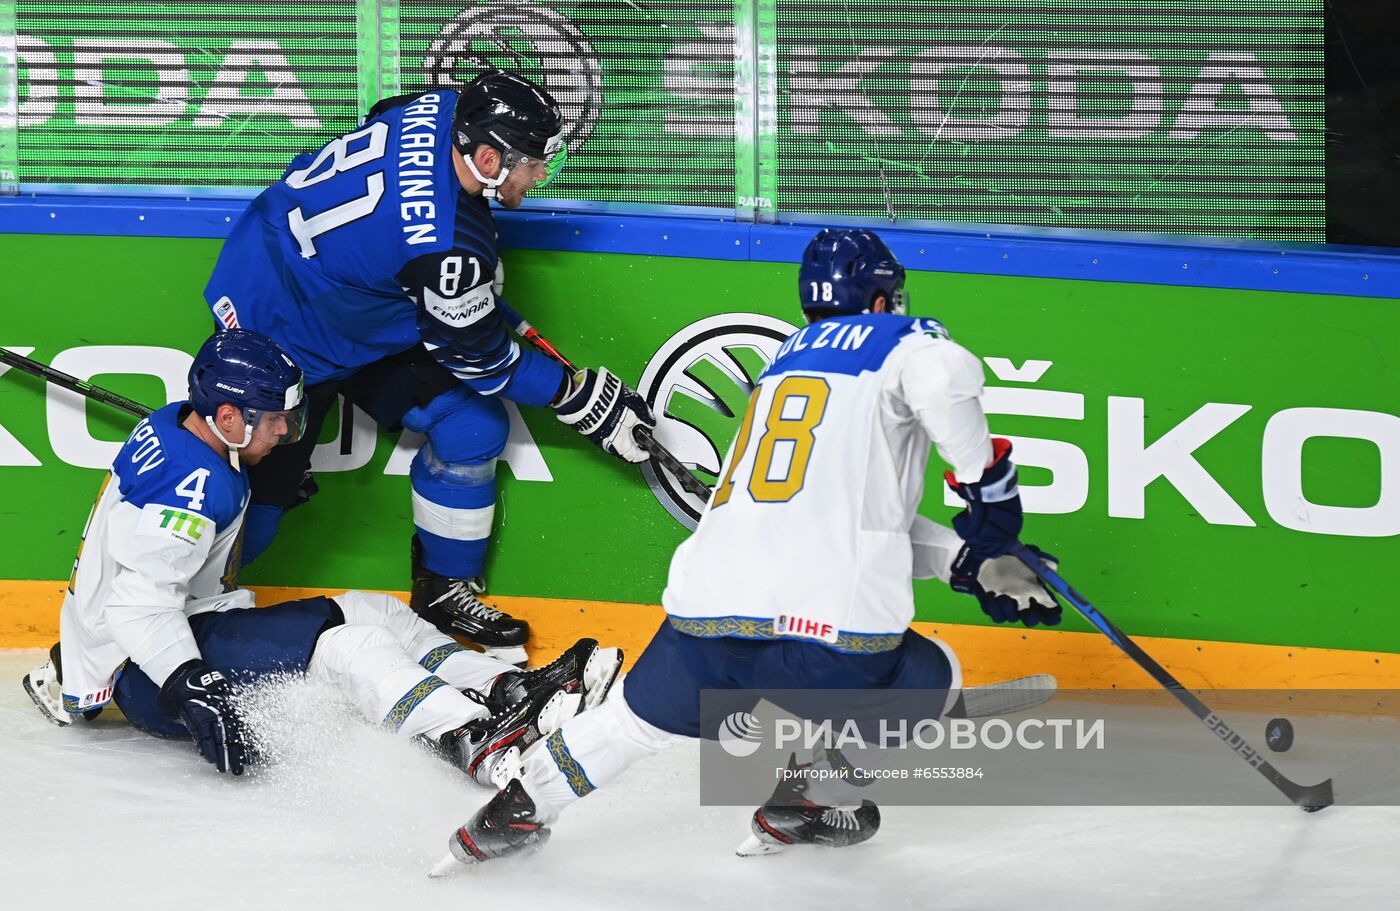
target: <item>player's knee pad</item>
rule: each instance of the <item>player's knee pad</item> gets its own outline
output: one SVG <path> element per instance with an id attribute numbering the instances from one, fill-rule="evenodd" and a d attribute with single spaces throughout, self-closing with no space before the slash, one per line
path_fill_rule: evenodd
<path id="1" fill-rule="evenodd" d="M 439 653 L 439 662 L 457 651 L 467 651 L 418 616 L 401 599 L 385 594 L 349 590 L 335 599 L 342 609 L 346 623 L 382 626 L 392 634 L 408 655 L 430 671 L 438 670 L 434 662 L 423 663 L 424 656 L 436 649 Z"/>
<path id="2" fill-rule="evenodd" d="M 948 644 L 938 639 L 924 636 L 912 630 L 907 630 L 899 650 L 900 655 L 889 687 L 897 689 L 939 689 L 958 690 L 964 685 L 960 662 L 956 654 Z"/>
<path id="3" fill-rule="evenodd" d="M 325 679 L 337 679 L 353 673 L 357 664 L 367 656 L 376 654 L 403 653 L 402 645 L 388 628 L 377 625 L 347 622 L 343 625 L 330 628 L 318 637 L 308 669 L 308 674 Z"/>
<path id="4" fill-rule="evenodd" d="M 504 405 L 497 398 L 478 395 L 462 386 L 439 396 L 427 406 L 411 410 L 404 418 L 405 426 L 427 435 L 435 451 L 444 462 L 451 464 L 468 464 L 492 461 L 503 452 L 509 433 L 509 417 Z"/>
<path id="5" fill-rule="evenodd" d="M 398 598 L 387 594 L 352 590 L 335 596 L 334 600 L 339 605 L 346 625 L 384 625 L 388 619 L 400 615 L 414 616 L 408 606 Z"/>

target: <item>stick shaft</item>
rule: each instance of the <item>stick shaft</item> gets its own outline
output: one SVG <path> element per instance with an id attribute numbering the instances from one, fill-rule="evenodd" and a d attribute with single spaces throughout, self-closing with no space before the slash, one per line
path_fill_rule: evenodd
<path id="1" fill-rule="evenodd" d="M 0 362 L 10 365 L 26 373 L 43 379 L 87 397 L 143 418 L 151 413 L 152 409 L 145 405 L 84 381 L 25 356 L 4 348 L 0 346 Z"/>
<path id="2" fill-rule="evenodd" d="M 696 476 L 665 447 L 656 439 L 650 430 L 644 427 L 638 427 L 635 432 L 636 440 L 659 466 L 677 479 L 683 489 L 695 496 L 708 500 L 712 489 Z M 516 314 L 515 331 L 529 341 L 543 353 L 571 371 L 578 369 L 550 342 L 528 322 Z"/>
<path id="3" fill-rule="evenodd" d="M 1224 721 L 1071 586 L 1054 570 L 1023 544 L 1017 543 L 1010 551 L 1033 571 L 1052 589 L 1069 603 L 1208 727 L 1213 733 L 1293 802 L 1306 810 L 1313 811 L 1329 805 L 1334 801 L 1331 779 L 1312 786 L 1299 785 L 1277 770 Z"/>

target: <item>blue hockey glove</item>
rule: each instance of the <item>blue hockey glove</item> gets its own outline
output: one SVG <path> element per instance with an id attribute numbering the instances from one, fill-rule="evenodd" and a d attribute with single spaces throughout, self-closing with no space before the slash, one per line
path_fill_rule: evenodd
<path id="1" fill-rule="evenodd" d="M 1019 536 L 1024 521 L 1015 466 L 1010 457 L 1012 446 L 1008 439 L 992 438 L 994 459 L 977 482 L 959 483 L 951 471 L 946 473 L 947 483 L 967 504 L 967 508 L 952 518 L 953 528 L 965 542 L 964 551 L 984 560 L 1006 554 Z M 968 564 L 963 575 L 976 576 L 976 568 Z M 964 561 L 964 554 L 959 554 L 958 562 Z"/>
<path id="2" fill-rule="evenodd" d="M 1006 555 L 980 562 L 977 575 L 970 580 L 963 576 L 961 586 L 953 585 L 954 589 L 976 597 L 984 613 L 996 623 L 1019 622 L 1031 628 L 1041 625 L 1056 626 L 1062 621 L 1062 608 L 1037 575 L 1015 556 Z M 1057 558 L 1031 545 L 1026 546 L 1052 568 L 1058 567 Z"/>
<path id="3" fill-rule="evenodd" d="M 642 397 L 605 368 L 580 370 L 572 378 L 569 390 L 554 407 L 560 421 L 574 428 L 605 451 L 628 462 L 640 462 L 648 459 L 648 453 L 635 441 L 633 430 L 640 426 L 655 428 L 656 421 Z"/>
<path id="4" fill-rule="evenodd" d="M 186 727 L 203 757 L 217 767 L 218 771 L 241 775 L 244 769 L 246 750 L 242 725 L 233 703 L 231 688 L 223 675 L 197 660 L 190 660 L 175 670 L 161 688 L 158 702 L 160 709 L 168 718 L 177 719 Z"/>

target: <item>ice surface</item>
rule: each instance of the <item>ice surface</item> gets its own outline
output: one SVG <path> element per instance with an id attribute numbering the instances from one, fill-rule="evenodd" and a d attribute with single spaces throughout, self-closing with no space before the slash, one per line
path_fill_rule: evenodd
<path id="1" fill-rule="evenodd" d="M 1336 808 L 1311 816 L 1289 806 L 1249 808 L 888 808 L 880 834 L 867 845 L 838 851 L 808 849 L 768 858 L 737 859 L 732 851 L 746 833 L 748 810 L 697 807 L 698 750 L 687 745 L 639 765 L 612 788 L 597 792 L 564 815 L 548 848 L 531 858 L 483 866 L 431 882 L 425 873 L 443 855 L 448 837 L 489 795 L 417 748 L 358 722 L 332 695 L 299 683 L 262 702 L 259 727 L 269 762 L 241 780 L 219 775 L 185 744 L 148 738 L 111 715 L 63 730 L 45 721 L 18 686 L 22 674 L 44 659 L 40 651 L 0 651 L 0 907 L 20 909 L 349 909 L 548 908 L 572 911 L 642 907 L 712 911 L 731 908 L 1023 909 L 1038 910 L 1390 908 L 1400 881 L 1400 808 Z"/>

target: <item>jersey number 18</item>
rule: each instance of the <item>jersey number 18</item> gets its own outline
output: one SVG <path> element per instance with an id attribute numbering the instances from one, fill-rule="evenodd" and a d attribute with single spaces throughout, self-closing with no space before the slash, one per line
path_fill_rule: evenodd
<path id="1" fill-rule="evenodd" d="M 822 420 L 830 392 L 828 383 L 820 377 L 793 375 L 785 378 L 776 385 L 767 407 L 763 433 L 759 439 L 747 486 L 753 501 L 762 503 L 787 502 L 802 489 L 815 443 L 815 430 Z M 761 386 L 751 398 L 740 428 L 729 468 L 714 494 L 711 508 L 717 508 L 728 502 L 733 492 L 736 469 L 747 451 L 755 418 L 764 390 Z"/>

